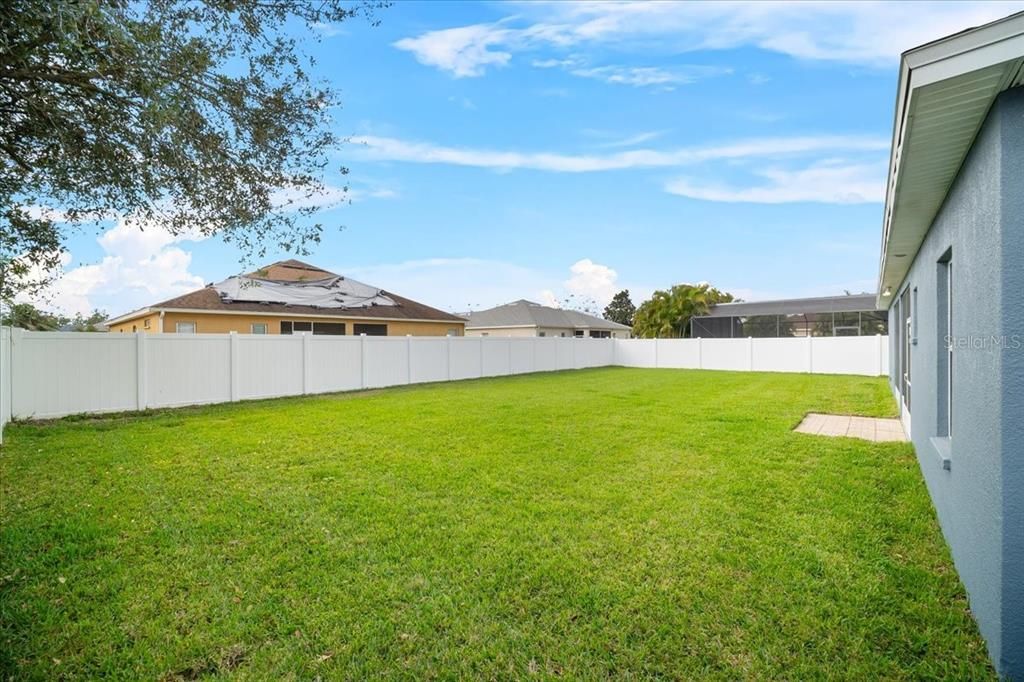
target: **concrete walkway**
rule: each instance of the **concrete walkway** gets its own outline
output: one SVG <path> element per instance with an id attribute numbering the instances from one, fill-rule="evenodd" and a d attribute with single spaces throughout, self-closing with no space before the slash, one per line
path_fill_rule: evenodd
<path id="1" fill-rule="evenodd" d="M 796 428 L 796 432 L 825 436 L 843 436 L 857 438 L 877 442 L 897 441 L 902 442 L 907 440 L 900 421 L 896 419 L 886 419 L 839 415 L 832 415 L 813 413 L 809 413 Z"/>

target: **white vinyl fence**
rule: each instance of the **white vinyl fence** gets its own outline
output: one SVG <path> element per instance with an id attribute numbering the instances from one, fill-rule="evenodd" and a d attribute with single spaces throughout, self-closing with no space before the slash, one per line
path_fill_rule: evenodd
<path id="1" fill-rule="evenodd" d="M 103 413 L 340 391 L 614 365 L 657 368 L 682 368 L 882 375 L 887 373 L 886 337 L 639 340 L 553 338 L 463 337 L 395 337 L 225 334 L 103 334 L 43 332 L 0 329 L 0 429 L 10 419 L 45 419 L 81 413 Z"/>

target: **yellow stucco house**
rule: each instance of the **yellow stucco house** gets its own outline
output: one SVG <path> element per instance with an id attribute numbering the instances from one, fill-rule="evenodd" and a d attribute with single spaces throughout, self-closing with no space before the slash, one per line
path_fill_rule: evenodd
<path id="1" fill-rule="evenodd" d="M 247 274 L 232 277 L 206 287 L 109 320 L 109 332 L 184 333 L 225 333 L 284 334 L 303 333 L 340 335 L 445 336 L 464 336 L 465 319 L 454 315 L 299 261 L 291 259 L 274 263 Z"/>

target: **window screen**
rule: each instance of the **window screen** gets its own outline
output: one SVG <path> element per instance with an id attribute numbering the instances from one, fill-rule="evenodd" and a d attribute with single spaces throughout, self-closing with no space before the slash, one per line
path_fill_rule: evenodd
<path id="1" fill-rule="evenodd" d="M 364 334 L 368 336 L 387 336 L 387 324 L 358 324 L 354 324 L 354 335 L 360 335 Z"/>
<path id="2" fill-rule="evenodd" d="M 315 322 L 313 325 L 313 335 L 346 335 L 346 323 Z"/>

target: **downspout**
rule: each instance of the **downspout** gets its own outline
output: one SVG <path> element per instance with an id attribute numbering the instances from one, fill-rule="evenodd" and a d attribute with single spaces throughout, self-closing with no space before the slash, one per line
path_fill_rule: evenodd
<path id="1" fill-rule="evenodd" d="M 159 314 L 159 322 L 158 333 L 164 333 L 164 321 L 165 311 L 160 309 Z"/>

